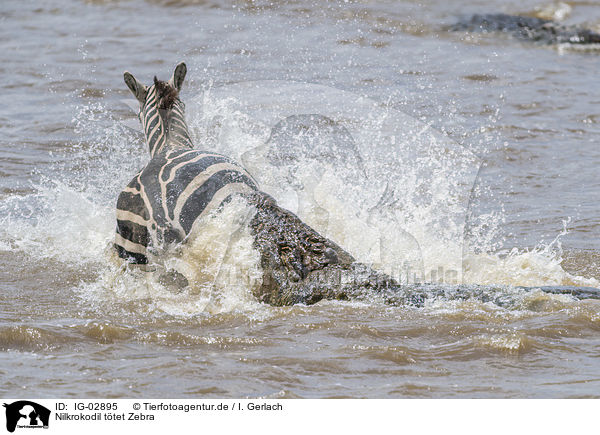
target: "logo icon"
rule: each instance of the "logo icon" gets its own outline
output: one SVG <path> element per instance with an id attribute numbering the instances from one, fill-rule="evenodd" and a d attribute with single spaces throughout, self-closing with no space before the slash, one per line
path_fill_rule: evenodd
<path id="1" fill-rule="evenodd" d="M 16 428 L 48 428 L 50 415 L 51 411 L 45 407 L 34 402 L 22 400 L 7 404 L 2 404 L 6 409 L 6 427 L 9 432 L 14 432 Z"/>

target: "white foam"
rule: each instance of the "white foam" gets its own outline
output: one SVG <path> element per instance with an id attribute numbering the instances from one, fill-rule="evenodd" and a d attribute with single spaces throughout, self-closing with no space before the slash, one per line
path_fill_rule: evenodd
<path id="1" fill-rule="evenodd" d="M 15 249 L 24 251 L 36 258 L 50 258 L 76 264 L 89 261 L 97 261 L 100 254 L 112 238 L 114 210 L 106 204 L 99 204 L 95 202 L 84 193 L 59 181 L 47 181 L 43 184 L 36 185 L 37 193 L 25 196 L 15 196 L 4 202 L 0 207 L 6 211 L 1 230 L 2 243 Z"/>
<path id="2" fill-rule="evenodd" d="M 252 295 L 252 290 L 261 284 L 262 274 L 259 255 L 253 246 L 253 240 L 247 224 L 255 211 L 240 199 L 234 199 L 223 207 L 222 211 L 216 212 L 203 217 L 199 230 L 188 239 L 187 243 L 154 260 L 150 271 L 139 270 L 134 267 L 119 267 L 121 262 L 112 252 L 112 265 L 104 270 L 98 281 L 81 287 L 81 295 L 87 300 L 94 302 L 129 302 L 149 300 L 153 309 L 172 315 L 181 316 L 192 316 L 202 312 L 212 314 L 234 312 L 261 311 L 261 306 Z M 187 280 L 187 286 L 171 286 L 161 280 L 167 272 L 176 272 L 184 276 Z"/>

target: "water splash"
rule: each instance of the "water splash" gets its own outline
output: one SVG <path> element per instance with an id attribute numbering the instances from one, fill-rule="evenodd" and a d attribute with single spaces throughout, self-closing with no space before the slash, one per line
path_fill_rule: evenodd
<path id="1" fill-rule="evenodd" d="M 489 214 L 470 227 L 473 238 L 466 250 L 463 243 L 468 206 L 479 162 L 477 158 L 423 123 L 364 98 L 325 87 L 263 82 L 221 90 L 211 89 L 189 102 L 188 118 L 197 148 L 207 148 L 239 159 L 279 202 L 325 235 L 340 243 L 360 260 L 392 274 L 410 272 L 399 281 L 434 281 L 531 286 L 554 285 L 599 286 L 597 279 L 572 275 L 563 270 L 560 239 L 567 227 L 550 243 L 530 250 L 489 251 L 491 234 L 500 228 L 504 216 Z M 219 215 L 207 217 L 202 234 L 196 234 L 178 253 L 160 264 L 156 273 L 136 272 L 113 261 L 114 202 L 118 193 L 149 157 L 140 136 L 123 127 L 103 105 L 80 105 L 74 119 L 81 141 L 71 145 L 71 151 L 32 184 L 34 194 L 9 196 L 0 203 L 0 251 L 19 250 L 35 260 L 51 258 L 70 265 L 98 270 L 94 280 L 80 284 L 79 295 L 88 303 L 98 306 L 141 301 L 148 313 L 166 313 L 179 316 L 240 311 L 264 315 L 264 308 L 252 298 L 252 289 L 260 279 L 259 259 L 243 221 L 249 211 L 234 202 Z M 360 169 L 338 154 L 326 160 L 319 156 L 299 157 L 282 166 L 269 158 L 269 138 L 273 126 L 287 115 L 307 112 L 305 105 L 342 125 L 352 136 L 362 161 Z M 184 276 L 188 285 L 175 291 L 160 277 L 172 270 Z"/>
<path id="2" fill-rule="evenodd" d="M 552 241 L 546 244 L 542 243 L 532 249 L 523 249 L 513 248 L 508 253 L 504 252 L 491 254 L 479 253 L 470 253 L 466 255 L 464 263 L 465 271 L 465 282 L 476 284 L 498 284 L 528 286 L 559 285 L 570 286 L 583 286 L 596 287 L 600 286 L 600 281 L 592 277 L 584 277 L 571 274 L 564 270 L 562 266 L 563 260 L 563 253 L 561 238 L 568 234 L 568 225 L 572 219 L 563 220 L 563 229 Z"/>

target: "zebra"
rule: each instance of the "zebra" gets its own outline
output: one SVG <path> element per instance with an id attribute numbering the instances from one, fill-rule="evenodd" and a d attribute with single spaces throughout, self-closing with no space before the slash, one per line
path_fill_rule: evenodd
<path id="1" fill-rule="evenodd" d="M 131 264 L 148 266 L 150 254 L 158 255 L 161 251 L 174 244 L 182 242 L 194 229 L 194 225 L 203 216 L 218 208 L 236 194 L 246 194 L 258 191 L 258 184 L 250 174 L 233 160 L 221 154 L 194 149 L 185 117 L 185 106 L 178 96 L 188 69 L 183 61 L 176 66 L 171 78 L 166 82 L 158 80 L 155 75 L 152 86 L 144 86 L 128 70 L 124 74 L 124 81 L 139 103 L 139 116 L 151 159 L 144 168 L 140 170 L 120 193 L 117 200 L 116 215 L 117 224 L 114 245 L 119 257 Z"/>

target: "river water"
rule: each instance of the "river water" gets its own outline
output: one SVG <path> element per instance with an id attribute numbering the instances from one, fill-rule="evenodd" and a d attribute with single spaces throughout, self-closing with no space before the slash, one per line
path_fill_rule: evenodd
<path id="1" fill-rule="evenodd" d="M 448 33 L 443 27 L 470 13 L 523 13 L 552 17 L 600 31 L 600 8 L 595 2 L 547 3 L 540 1 L 282 1 L 172 0 L 4 1 L 0 7 L 0 265 L 0 392 L 7 397 L 192 397 L 353 398 L 600 397 L 600 302 L 542 293 L 535 286 L 555 285 L 600 287 L 600 180 L 598 176 L 600 124 L 599 50 L 532 44 L 503 35 Z M 134 114 L 122 100 L 131 98 L 121 76 L 125 69 L 147 84 L 155 74 L 166 80 L 181 59 L 187 61 L 188 74 L 181 97 L 186 102 L 188 121 L 198 148 L 218 151 L 238 159 L 280 203 L 367 263 L 407 281 L 494 285 L 492 298 L 431 297 L 423 307 L 387 306 L 377 299 L 275 308 L 254 301 L 246 278 L 256 271 L 256 255 L 247 239 L 229 240 L 237 209 L 210 218 L 205 230 L 166 266 L 194 275 L 195 283 L 182 290 L 165 286 L 156 277 L 122 269 L 111 251 L 116 195 L 149 159 Z M 269 136 L 275 124 L 289 115 L 315 113 L 343 124 L 352 137 L 342 152 L 307 155 L 287 143 L 291 156 L 285 165 L 274 164 Z M 222 270 L 237 270 L 223 279 Z"/>

